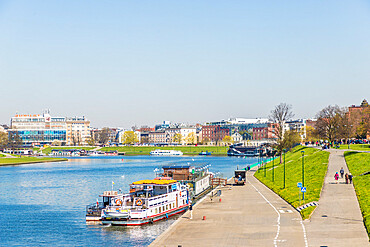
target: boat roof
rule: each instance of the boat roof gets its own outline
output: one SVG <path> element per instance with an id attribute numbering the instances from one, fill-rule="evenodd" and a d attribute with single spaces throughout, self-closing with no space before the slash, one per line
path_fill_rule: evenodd
<path id="1" fill-rule="evenodd" d="M 178 181 L 176 180 L 157 180 L 154 179 L 150 180 L 141 180 L 131 183 L 134 185 L 149 184 L 162 185 L 166 185 L 170 184 L 175 183 Z"/>
<path id="2" fill-rule="evenodd" d="M 179 169 L 180 168 L 189 168 L 194 166 L 190 165 L 166 165 L 161 167 L 164 169 L 177 168 Z"/>
<path id="3" fill-rule="evenodd" d="M 185 168 L 183 169 L 190 168 L 203 169 L 209 166 L 211 164 L 207 163 L 196 163 L 192 162 L 194 163 L 189 163 L 183 164 L 185 163 L 179 164 L 173 163 L 169 165 L 166 165 L 162 166 L 162 169 L 180 169 Z"/>

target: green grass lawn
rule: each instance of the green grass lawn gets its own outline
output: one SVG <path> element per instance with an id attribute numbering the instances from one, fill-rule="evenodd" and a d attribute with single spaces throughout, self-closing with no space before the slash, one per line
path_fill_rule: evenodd
<path id="1" fill-rule="evenodd" d="M 122 147 L 105 147 L 99 150 L 102 151 L 109 151 L 116 150 L 120 152 L 125 152 L 125 154 L 130 155 L 149 155 L 150 152 L 157 149 L 166 150 L 176 150 L 181 151 L 186 155 L 198 155 L 200 152 L 205 151 L 212 152 L 212 155 L 227 155 L 228 146 L 221 146 L 217 147 L 213 146 L 171 146 L 163 147 L 143 146 L 126 146 Z"/>
<path id="2" fill-rule="evenodd" d="M 0 158 L 0 166 L 9 165 L 25 164 L 32 163 L 53 162 L 56 161 L 64 161 L 69 159 L 59 158 L 40 157 L 22 157 L 20 158 Z"/>
<path id="3" fill-rule="evenodd" d="M 97 147 L 92 147 L 78 146 L 72 147 L 74 146 L 63 146 L 61 147 L 48 147 L 42 150 L 43 153 L 47 155 L 48 154 L 54 149 L 78 149 L 91 150 Z"/>
<path id="4" fill-rule="evenodd" d="M 266 176 L 265 178 L 264 168 L 260 168 L 255 174 L 255 177 L 275 192 L 295 208 L 306 203 L 319 200 L 320 194 L 322 188 L 328 165 L 329 154 L 330 153 L 313 148 L 299 146 L 296 147 L 286 154 L 286 185 L 284 190 L 283 170 L 284 164 L 279 164 L 279 159 L 275 159 L 275 182 L 272 181 L 272 161 L 266 165 Z M 305 202 L 301 201 L 301 204 L 299 199 L 303 196 L 299 193 L 300 189 L 296 186 L 298 182 L 302 182 L 302 156 L 301 151 L 305 151 L 304 161 L 305 175 L 305 186 L 308 190 L 305 194 Z M 315 207 L 309 207 L 301 211 L 302 218 L 305 219 L 309 218 L 314 208 Z"/>
<path id="5" fill-rule="evenodd" d="M 350 149 L 353 150 L 366 151 L 370 151 L 370 144 L 350 144 Z M 340 149 L 348 149 L 348 145 L 347 144 L 345 145 L 340 145 Z"/>
<path id="6" fill-rule="evenodd" d="M 350 151 L 346 151 L 344 154 L 348 167 L 353 176 L 353 182 L 362 213 L 364 222 L 367 232 L 370 238 L 370 202 L 369 204 L 370 196 L 370 174 L 360 176 L 364 173 L 370 171 L 370 153 L 362 153 Z"/>

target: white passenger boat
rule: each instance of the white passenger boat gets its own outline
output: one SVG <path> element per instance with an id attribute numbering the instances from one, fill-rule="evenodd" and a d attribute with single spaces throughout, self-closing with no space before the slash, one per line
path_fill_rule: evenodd
<path id="1" fill-rule="evenodd" d="M 111 204 L 102 210 L 102 223 L 107 224 L 125 226 L 136 226 L 155 222 L 185 211 L 189 205 L 189 195 L 187 187 L 175 180 L 157 179 L 152 180 L 142 180 L 135 182 L 130 185 L 130 193 L 128 194 L 118 195 L 111 200 Z"/>
<path id="2" fill-rule="evenodd" d="M 150 152 L 150 155 L 157 156 L 181 156 L 184 154 L 180 151 L 174 150 L 155 150 Z"/>

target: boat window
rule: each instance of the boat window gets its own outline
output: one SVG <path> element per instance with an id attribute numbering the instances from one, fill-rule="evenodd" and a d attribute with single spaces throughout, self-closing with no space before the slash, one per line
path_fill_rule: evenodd
<path id="1" fill-rule="evenodd" d="M 168 210 L 168 205 L 166 205 L 166 210 Z"/>
<path id="2" fill-rule="evenodd" d="M 165 206 L 163 206 L 163 211 L 165 211 Z"/>
<path id="3" fill-rule="evenodd" d="M 160 206 L 159 208 L 159 213 L 161 213 L 162 212 L 162 208 Z"/>
<path id="4" fill-rule="evenodd" d="M 155 209 L 155 214 L 159 213 L 158 212 L 158 208 Z"/>

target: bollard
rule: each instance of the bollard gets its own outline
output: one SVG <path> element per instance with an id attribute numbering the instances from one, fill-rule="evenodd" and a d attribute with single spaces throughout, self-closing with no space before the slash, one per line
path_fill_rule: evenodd
<path id="1" fill-rule="evenodd" d="M 203 220 L 206 220 L 206 216 L 203 216 Z"/>
<path id="2" fill-rule="evenodd" d="M 223 199 L 219 198 L 219 202 L 223 201 L 221 200 Z"/>

